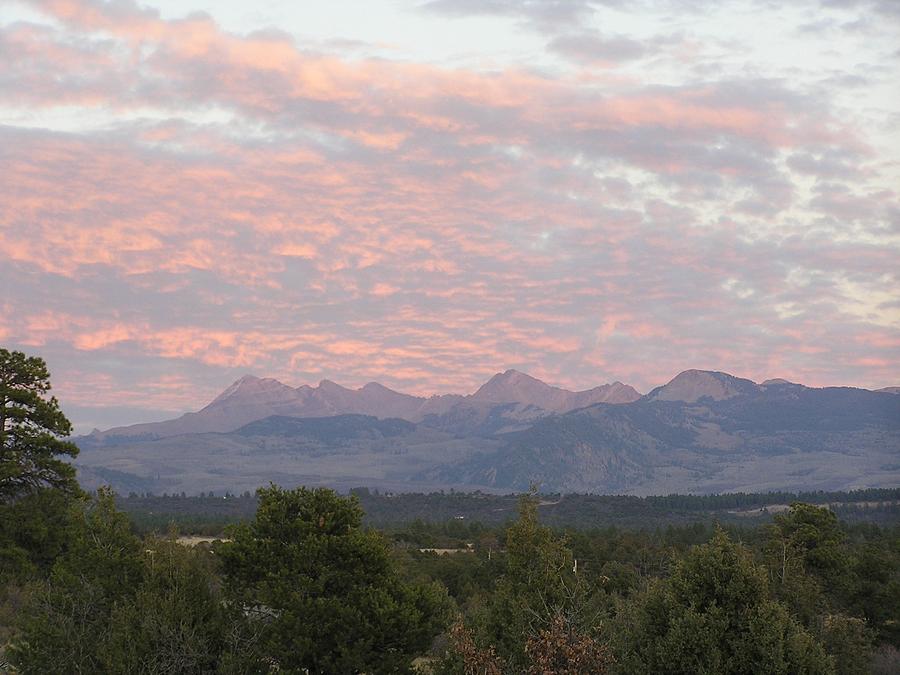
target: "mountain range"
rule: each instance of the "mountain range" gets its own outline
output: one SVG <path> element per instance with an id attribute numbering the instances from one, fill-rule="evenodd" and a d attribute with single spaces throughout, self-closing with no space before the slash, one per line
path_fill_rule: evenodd
<path id="1" fill-rule="evenodd" d="M 597 403 L 626 403 L 640 399 L 640 394 L 633 388 L 619 382 L 599 386 L 589 390 L 574 392 L 552 386 L 517 370 L 508 370 L 492 377 L 474 393 L 466 396 L 454 394 L 424 397 L 400 393 L 373 381 L 356 390 L 347 388 L 328 380 L 323 380 L 315 387 L 305 385 L 293 388 L 274 379 L 247 375 L 236 381 L 200 411 L 186 414 L 173 420 L 114 428 L 104 432 L 96 431 L 89 438 L 98 443 L 116 443 L 135 438 L 154 439 L 186 434 L 233 431 L 248 423 L 274 415 L 294 417 L 322 417 L 346 414 L 368 415 L 381 418 L 392 417 L 418 422 L 428 419 L 439 426 L 445 416 L 447 420 L 480 418 L 500 404 L 517 404 L 503 415 L 514 426 L 525 420 L 532 420 L 550 413 L 562 413 Z"/>
<path id="2" fill-rule="evenodd" d="M 282 484 L 320 484 L 346 488 L 364 485 L 398 491 L 428 491 L 447 488 L 505 491 L 526 489 L 535 482 L 548 491 L 647 493 L 838 489 L 900 485 L 900 388 L 872 391 L 847 387 L 813 388 L 779 379 L 757 383 L 721 372 L 689 370 L 642 396 L 633 387 L 617 382 L 578 392 L 553 387 L 523 373 L 510 369 L 491 378 L 473 394 L 420 397 L 397 392 L 374 382 L 353 390 L 324 379 L 316 386 L 290 387 L 273 379 L 244 376 L 202 409 L 173 420 L 100 431 L 75 439 L 82 451 L 77 461 L 82 480 L 88 487 L 107 482 L 120 491 L 189 492 L 251 489 L 272 481 Z"/>

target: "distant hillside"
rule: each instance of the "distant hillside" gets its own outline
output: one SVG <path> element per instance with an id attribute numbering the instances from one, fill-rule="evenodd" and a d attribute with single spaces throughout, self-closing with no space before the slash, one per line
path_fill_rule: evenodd
<path id="1" fill-rule="evenodd" d="M 371 416 L 359 415 L 342 415 L 342 416 L 319 418 L 299 418 L 280 416 L 274 416 L 247 424 L 233 433 L 244 437 L 265 436 L 277 436 L 289 438 L 304 438 L 317 441 L 325 444 L 347 442 L 353 440 L 397 437 L 414 432 L 417 426 L 402 419 L 379 419 Z"/>
<path id="2" fill-rule="evenodd" d="M 553 412 L 564 412 L 601 402 L 608 403 L 627 403 L 639 399 L 640 395 L 633 387 L 617 382 L 578 392 L 574 392 L 551 386 L 535 378 L 515 370 L 508 370 L 503 373 L 495 375 L 468 398 L 471 402 L 510 403 L 520 403 Z"/>
<path id="3" fill-rule="evenodd" d="M 688 370 L 679 374 L 668 383 L 650 392 L 646 398 L 650 401 L 676 401 L 691 403 L 704 399 L 719 401 L 738 396 L 757 393 L 760 386 L 750 380 L 735 377 L 726 373 L 712 371 Z"/>
<path id="4" fill-rule="evenodd" d="M 121 491 L 195 494 L 212 490 L 240 492 L 273 482 L 283 485 L 326 485 L 342 488 L 364 485 L 378 485 L 395 490 L 452 487 L 431 482 L 415 483 L 412 475 L 443 462 L 457 462 L 470 456 L 475 449 L 493 451 L 501 443 L 491 438 L 468 439 L 396 418 L 381 419 L 364 415 L 340 415 L 316 418 L 273 416 L 249 423 L 231 432 L 190 434 L 152 439 L 121 440 L 113 444 L 97 445 L 85 444 L 76 462 L 83 485 L 90 488 L 109 483 Z"/>
<path id="5" fill-rule="evenodd" d="M 778 489 L 837 489 L 900 484 L 900 398 L 853 388 L 815 389 L 789 383 L 759 385 L 718 373 L 697 374 L 695 370 L 687 378 L 680 376 L 636 402 L 618 406 L 601 405 L 538 421 L 528 430 L 507 435 L 505 444 L 492 454 L 480 453 L 457 465 L 436 468 L 429 476 L 436 480 L 475 483 L 511 489 L 524 489 L 534 482 L 549 490 L 601 491 L 651 493 L 682 491 L 703 492 Z"/>
<path id="6" fill-rule="evenodd" d="M 232 384 L 202 409 L 172 420 L 113 428 L 76 439 L 80 446 L 97 446 L 131 442 L 136 439 L 150 440 L 195 433 L 229 433 L 248 423 L 274 416 L 306 418 L 355 414 L 420 422 L 427 418 L 434 421 L 434 426 L 465 433 L 473 431 L 471 420 L 491 417 L 508 421 L 473 424 L 481 432 L 493 432 L 510 425 L 514 428 L 523 420 L 532 421 L 546 414 L 564 412 L 599 402 L 622 403 L 637 400 L 641 395 L 631 387 L 618 382 L 575 393 L 551 386 L 518 371 L 510 370 L 494 376 L 470 396 L 450 394 L 425 398 L 401 393 L 372 381 L 355 391 L 324 379 L 315 388 L 305 385 L 293 388 L 274 379 L 247 375 Z"/>
<path id="7" fill-rule="evenodd" d="M 900 395 L 844 387 L 812 388 L 778 379 L 759 384 L 724 373 L 692 370 L 679 374 L 672 381 L 631 402 L 601 402 L 560 413 L 549 409 L 611 394 L 617 387 L 568 393 L 511 370 L 494 377 L 474 395 L 454 398 L 446 410 L 437 405 L 417 420 L 359 413 L 313 416 L 277 414 L 245 422 L 228 431 L 159 436 L 92 436 L 78 439 L 82 452 L 77 461 L 84 483 L 90 487 L 108 482 L 122 490 L 195 493 L 211 490 L 241 491 L 269 483 L 380 487 L 395 491 L 427 491 L 440 488 L 477 489 L 502 492 L 527 489 L 533 482 L 550 491 L 637 494 L 787 490 L 841 490 L 900 485 Z M 289 407 L 296 391 L 273 380 L 243 379 L 207 406 L 219 415 L 247 397 L 261 402 L 252 414 Z M 368 385 L 357 391 L 322 382 L 317 389 L 344 408 L 380 400 L 402 408 L 405 395 Z M 501 402 L 511 396 L 526 398 L 527 402 Z"/>

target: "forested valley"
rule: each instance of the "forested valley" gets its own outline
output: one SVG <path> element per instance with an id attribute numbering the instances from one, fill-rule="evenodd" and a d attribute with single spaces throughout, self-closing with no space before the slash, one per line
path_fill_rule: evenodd
<path id="1" fill-rule="evenodd" d="M 519 496 L 517 516 L 498 526 L 453 518 L 443 522 L 416 519 L 381 530 L 364 525 L 359 495 L 341 496 L 326 488 L 285 490 L 274 486 L 259 491 L 256 513 L 204 538 L 186 539 L 174 522 L 167 528 L 137 527 L 108 491 L 74 497 L 58 489 L 44 489 L 1 506 L 2 602 L 0 636 L 10 673 L 145 673 L 380 672 L 465 673 L 752 673 L 896 673 L 900 643 L 900 528 L 895 524 L 844 523 L 828 508 L 797 502 L 762 525 L 718 525 L 710 520 L 656 528 L 607 526 L 550 527 L 541 523 L 541 495 Z"/>

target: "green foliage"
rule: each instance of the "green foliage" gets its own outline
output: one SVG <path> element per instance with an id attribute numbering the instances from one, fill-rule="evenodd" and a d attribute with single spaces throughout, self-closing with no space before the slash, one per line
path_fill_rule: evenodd
<path id="1" fill-rule="evenodd" d="M 7 503 L 21 496 L 46 487 L 52 487 L 73 493 L 78 491 L 74 467 L 57 457 L 61 455 L 76 457 L 78 450 L 75 445 L 60 439 L 71 434 L 71 424 L 61 411 L 55 397 L 46 398 L 50 389 L 49 374 L 45 362 L 40 357 L 27 357 L 24 353 L 0 348 L 0 503 Z"/>
<path id="2" fill-rule="evenodd" d="M 874 538 L 857 547 L 853 556 L 847 585 L 846 602 L 846 610 L 855 615 L 865 618 L 868 624 L 876 633 L 877 638 L 900 650 L 900 537 L 878 532 Z"/>
<path id="3" fill-rule="evenodd" d="M 72 505 L 72 539 L 53 564 L 48 578 L 35 581 L 27 588 L 10 651 L 12 662 L 24 673 L 205 673 L 226 669 L 242 642 L 249 639 L 243 631 L 242 618 L 226 607 L 217 585 L 211 553 L 179 546 L 173 540 L 153 539 L 142 542 L 131 533 L 127 517 L 115 509 L 112 493 L 102 490 L 94 501 Z"/>
<path id="4" fill-rule="evenodd" d="M 823 588 L 839 593 L 849 587 L 849 558 L 845 544 L 845 536 L 834 513 L 828 509 L 795 502 L 788 512 L 776 515 L 773 524 L 768 528 L 769 536 L 764 549 L 764 558 L 770 571 L 775 595 L 787 604 L 805 626 L 813 626 L 817 618 L 826 612 L 828 603 Z"/>
<path id="5" fill-rule="evenodd" d="M 776 596 L 787 604 L 798 619 L 821 639 L 829 653 L 834 657 L 839 672 L 865 672 L 870 655 L 874 634 L 890 640 L 897 608 L 900 604 L 900 587 L 896 570 L 896 560 L 892 560 L 887 547 L 864 546 L 855 549 L 847 545 L 847 538 L 835 514 L 828 509 L 795 502 L 788 513 L 776 515 L 764 552 Z M 864 618 L 851 616 L 848 611 L 860 613 Z"/>
<path id="6" fill-rule="evenodd" d="M 387 543 L 379 534 L 361 530 L 362 512 L 355 498 L 342 498 L 328 489 L 283 490 L 274 486 L 259 491 L 259 507 L 254 521 L 233 529 L 232 540 L 219 546 L 228 598 L 253 617 L 260 634 L 256 655 L 276 663 L 287 672 L 343 673 L 360 672 L 398 672 L 407 670 L 414 655 L 424 650 L 446 622 L 446 597 L 437 586 L 410 586 L 401 581 L 391 560 Z"/>
<path id="7" fill-rule="evenodd" d="M 492 590 L 502 569 L 502 557 L 495 546 L 489 558 L 488 549 L 462 553 L 446 554 L 410 549 L 399 550 L 395 554 L 407 577 L 418 580 L 435 580 L 446 588 L 449 595 L 458 605 L 463 606 L 483 596 Z"/>
<path id="8" fill-rule="evenodd" d="M 9 504 L 0 504 L 0 583 L 12 580 L 24 581 L 38 574 L 46 575 L 57 558 L 67 549 L 73 534 L 73 497 L 56 489 L 42 489 L 19 498 Z"/>
<path id="9" fill-rule="evenodd" d="M 24 672 L 56 673 L 79 672 L 103 672 L 103 644 L 109 633 L 109 616 L 116 604 L 133 595 L 143 576 L 140 541 L 130 533 L 127 518 L 115 510 L 112 494 L 102 491 L 92 503 L 74 503 L 72 538 L 67 548 L 54 562 L 48 579 L 35 582 L 31 586 L 18 625 L 20 632 L 11 648 L 12 661 Z"/>
<path id="10" fill-rule="evenodd" d="M 831 585 L 843 584 L 849 562 L 843 545 L 845 536 L 834 512 L 827 508 L 801 503 L 793 503 L 789 512 L 775 515 L 775 537 L 785 542 L 802 556 L 804 567 L 812 574 L 822 581 Z"/>
<path id="11" fill-rule="evenodd" d="M 573 554 L 564 540 L 538 521 L 538 500 L 533 494 L 521 497 L 519 519 L 507 530 L 505 568 L 493 594 L 473 618 L 475 641 L 482 650 L 494 650 L 508 672 L 526 672 L 538 662 L 551 663 L 568 654 L 599 655 L 602 651 L 592 632 L 601 609 L 597 589 L 576 573 Z"/>
<path id="12" fill-rule="evenodd" d="M 566 495 L 543 495 L 539 510 L 543 524 L 558 528 L 563 527 L 582 532 L 613 527 L 630 531 L 698 527 L 689 543 L 701 543 L 710 537 L 710 523 L 716 522 L 749 529 L 773 521 L 767 505 L 797 502 L 826 503 L 846 523 L 862 522 L 888 524 L 900 522 L 900 489 L 884 488 L 839 492 L 696 495 L 671 495 L 664 497 L 646 497 L 574 494 Z M 455 547 L 460 541 L 475 542 L 492 529 L 507 525 L 516 518 L 518 495 L 491 495 L 475 492 L 381 494 L 360 487 L 350 491 L 358 497 L 365 512 L 363 524 L 389 532 L 394 539 L 420 546 Z M 225 526 L 253 518 L 257 505 L 257 499 L 248 493 L 238 496 L 224 494 L 193 496 L 140 494 L 133 492 L 117 499 L 118 506 L 129 514 L 139 532 L 166 532 L 170 523 L 176 523 L 182 533 L 211 535 L 224 533 Z"/>
<path id="13" fill-rule="evenodd" d="M 624 673 L 827 673 L 834 670 L 821 645 L 789 616 L 787 608 L 769 598 L 765 571 L 754 565 L 746 548 L 732 542 L 720 530 L 709 544 L 696 547 L 686 558 L 679 562 L 671 579 L 657 581 L 622 609 L 615 630 L 615 650 L 619 669 Z"/>
<path id="14" fill-rule="evenodd" d="M 819 633 L 829 653 L 833 657 L 837 672 L 843 675 L 866 675 L 869 671 L 869 665 L 872 654 L 872 642 L 873 636 L 864 619 L 837 614 L 823 617 Z"/>
<path id="15" fill-rule="evenodd" d="M 210 553 L 182 546 L 169 539 L 151 539 L 146 542 L 145 575 L 143 582 L 134 595 L 111 609 L 109 621 L 109 630 L 103 649 L 103 659 L 113 673 L 209 673 L 230 663 L 239 647 L 253 639 L 242 630 L 242 618 L 227 608 L 214 582 L 212 557 Z"/>

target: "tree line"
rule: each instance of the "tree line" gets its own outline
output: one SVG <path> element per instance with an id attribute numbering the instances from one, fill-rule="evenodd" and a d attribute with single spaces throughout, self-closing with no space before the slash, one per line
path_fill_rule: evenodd
<path id="1" fill-rule="evenodd" d="M 731 525 L 751 525 L 770 521 L 777 509 L 770 511 L 769 507 L 801 502 L 826 505 L 848 523 L 872 522 L 887 525 L 900 521 L 900 489 L 879 488 L 836 492 L 788 493 L 781 492 L 710 495 L 679 495 L 639 497 L 616 495 L 570 494 L 541 494 L 541 519 L 547 524 L 561 528 L 591 529 L 599 523 L 632 529 L 652 529 L 669 526 L 686 526 L 696 522 L 716 521 Z M 430 523 L 464 525 L 477 522 L 479 527 L 504 525 L 516 517 L 518 496 L 455 492 L 411 493 L 383 493 L 365 488 L 354 488 L 349 492 L 358 497 L 365 514 L 363 524 L 385 530 L 395 530 L 417 520 Z M 257 509 L 257 498 L 248 491 L 238 495 L 224 491 L 202 493 L 198 496 L 138 493 L 117 496 L 116 502 L 142 533 L 164 530 L 174 522 L 182 532 L 207 535 L 221 534 L 227 525 L 250 519 Z"/>

